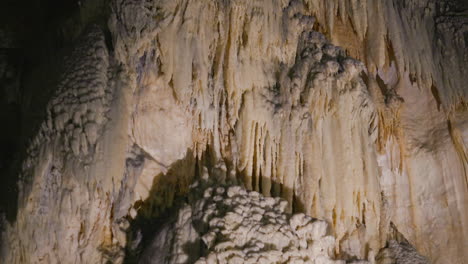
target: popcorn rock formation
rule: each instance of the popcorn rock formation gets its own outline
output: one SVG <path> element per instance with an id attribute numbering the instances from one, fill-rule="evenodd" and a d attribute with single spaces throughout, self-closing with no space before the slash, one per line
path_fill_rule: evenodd
<path id="1" fill-rule="evenodd" d="M 208 248 L 204 261 L 209 262 L 211 257 L 231 258 L 223 248 L 235 250 L 243 260 L 265 256 L 259 253 L 267 250 L 278 251 L 267 257 L 308 259 L 315 250 L 332 248 L 337 257 L 348 260 L 367 259 L 372 262 L 374 253 L 383 252 L 375 258 L 383 263 L 399 261 L 406 255 L 416 256 L 406 242 L 393 238 L 391 225 L 395 227 L 415 249 L 434 263 L 463 263 L 467 258 L 468 238 L 468 91 L 466 83 L 468 57 L 466 21 L 453 1 L 412 0 L 404 1 L 344 0 L 111 0 L 108 25 L 101 29 L 94 27 L 83 35 L 64 72 L 62 80 L 47 108 L 47 117 L 31 144 L 21 173 L 17 218 L 5 227 L 0 248 L 0 263 L 122 263 L 138 240 L 151 241 L 151 233 L 132 234 L 132 230 L 157 222 L 163 230 L 158 236 L 178 237 L 175 241 L 196 242 L 199 231 Z M 271 232 L 291 243 L 291 249 L 280 243 L 271 248 L 257 229 L 251 235 L 259 239 L 258 244 L 239 241 L 236 211 L 215 208 L 229 198 L 225 190 L 220 201 L 206 199 L 205 203 L 214 205 L 211 212 L 191 204 L 180 211 L 176 229 L 160 217 L 181 197 L 186 197 L 195 178 L 204 173 L 202 167 L 213 177 L 243 183 L 249 191 L 256 191 L 266 197 L 280 197 L 288 201 L 285 212 L 299 212 L 327 221 L 331 235 L 316 239 L 314 229 L 324 224 L 296 216 L 292 223 L 272 216 L 250 196 L 246 201 L 254 210 L 243 210 L 252 225 L 267 228 L 263 220 L 273 219 L 287 231 Z M 175 263 L 186 261 L 184 244 L 177 244 L 169 254 Z M 191 219 L 197 217 L 204 223 L 202 233 Z M 166 248 L 165 241 L 155 240 L 154 248 Z M 218 236 L 227 238 L 232 244 L 219 244 Z M 215 220 L 233 223 L 220 228 Z M 202 219 L 213 212 L 213 222 Z"/>
<path id="2" fill-rule="evenodd" d="M 168 236 L 167 227 L 160 230 L 152 242 L 145 251 L 139 263 L 194 263 L 198 264 L 221 263 L 314 263 L 332 264 L 347 263 L 344 261 L 330 259 L 334 251 L 335 238 L 327 235 L 328 224 L 324 221 L 314 219 L 303 214 L 288 215 L 285 211 L 287 202 L 279 198 L 265 197 L 256 191 L 248 191 L 240 186 L 200 184 L 196 182 L 191 190 L 190 204 L 184 204 L 178 212 L 178 218 L 168 232 L 173 232 L 172 236 Z M 201 250 L 200 243 L 205 247 L 204 252 L 196 251 L 197 247 Z M 366 261 L 353 261 L 352 263 L 369 263 Z"/>
<path id="3" fill-rule="evenodd" d="M 60 136 L 63 141 L 63 150 L 68 153 L 72 153 L 76 156 L 84 157 L 94 148 L 98 137 L 108 117 L 106 116 L 112 97 L 112 85 L 108 85 L 108 80 L 113 78 L 113 73 L 109 67 L 109 57 L 103 34 L 99 28 L 93 28 L 77 46 L 66 63 L 62 79 L 54 97 L 47 107 L 47 119 L 42 125 L 38 134 L 28 149 L 29 159 L 25 161 L 25 170 L 32 165 L 34 158 L 38 158 L 40 146 L 55 136 Z"/>

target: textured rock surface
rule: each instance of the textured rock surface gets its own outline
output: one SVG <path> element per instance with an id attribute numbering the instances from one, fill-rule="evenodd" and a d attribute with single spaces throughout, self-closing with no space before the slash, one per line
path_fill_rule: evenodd
<path id="1" fill-rule="evenodd" d="M 144 251 L 139 263 L 195 263 L 199 264 L 212 263 L 339 263 L 346 262 L 331 259 L 329 255 L 334 255 L 334 244 L 335 238 L 327 235 L 328 224 L 324 221 L 317 220 L 303 214 L 290 215 L 285 212 L 287 202 L 279 198 L 265 197 L 256 191 L 248 191 L 241 186 L 214 184 L 203 181 L 194 183 L 191 189 L 189 203 L 182 205 L 175 223 L 170 223 L 159 230 L 152 242 Z M 366 261 L 355 261 L 351 263 L 369 263 Z"/>
<path id="2" fill-rule="evenodd" d="M 204 0 L 146 1 L 114 0 L 109 21 L 112 49 L 106 47 L 103 33 L 96 29 L 87 34 L 70 59 L 62 81 L 47 110 L 48 117 L 29 149 L 29 157 L 24 163 L 19 185 L 21 189 L 17 220 L 7 226 L 3 236 L 1 258 L 7 263 L 92 263 L 110 261 L 117 263 L 123 261 L 130 225 L 153 219 L 173 203 L 176 195 L 185 196 L 188 187 L 204 166 L 216 177 L 242 182 L 250 190 L 255 190 L 266 196 L 283 197 L 289 204 L 285 211 L 296 210 L 327 221 L 330 225 L 335 254 L 347 259 L 372 259 L 370 252 L 378 252 L 391 238 L 390 224 L 394 224 L 415 248 L 435 263 L 463 263 L 468 245 L 468 122 L 466 77 L 467 49 L 467 23 L 461 7 L 449 2 L 423 0 L 393 1 L 353 0 L 263 1 L 259 0 L 213 1 Z M 387 259 L 393 261 L 406 252 L 390 242 Z"/>
<path id="3" fill-rule="evenodd" d="M 377 256 L 376 259 L 378 263 L 386 264 L 387 263 L 403 263 L 401 264 L 412 263 L 419 264 L 430 263 L 426 258 L 418 254 L 414 248 L 409 244 L 405 242 L 400 243 L 394 240 L 390 240 L 388 247 L 384 248 Z"/>

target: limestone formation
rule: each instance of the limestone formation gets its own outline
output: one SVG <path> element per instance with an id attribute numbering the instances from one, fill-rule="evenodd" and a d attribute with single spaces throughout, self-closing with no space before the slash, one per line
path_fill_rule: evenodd
<path id="1" fill-rule="evenodd" d="M 216 258 L 222 262 L 287 262 L 342 263 L 331 259 L 380 261 L 384 263 L 423 263 L 427 259 L 434 263 L 463 263 L 468 257 L 468 91 L 466 83 L 468 56 L 468 22 L 462 7 L 453 1 L 397 0 L 111 0 L 107 28 L 92 27 L 81 37 L 67 62 L 62 79 L 46 110 L 47 118 L 30 144 L 20 177 L 17 221 L 6 224 L 0 248 L 0 263 L 121 263 L 135 254 L 149 262 L 169 258 L 168 263 L 209 263 Z M 189 201 L 178 212 L 178 218 L 172 222 L 163 217 L 194 191 L 188 187 L 197 179 L 204 176 L 245 186 L 247 190 L 226 186 L 210 187 L 206 197 Z M 195 259 L 184 253 L 184 243 L 205 243 L 206 251 L 192 253 L 203 258 Z M 392 225 L 406 238 L 406 242 L 393 240 Z M 146 246 L 149 250 L 142 252 L 136 250 Z M 276 230 L 261 232 L 259 228 Z M 270 234 L 274 245 L 268 244 Z"/>
<path id="2" fill-rule="evenodd" d="M 184 203 L 177 213 L 177 220 L 164 226 L 156 233 L 155 237 L 143 252 L 140 263 L 195 263 L 199 264 L 216 263 L 325 263 L 329 264 L 346 262 L 339 260 L 333 260 L 335 238 L 327 235 L 328 224 L 324 221 L 314 219 L 301 213 L 292 216 L 286 213 L 287 202 L 279 198 L 265 197 L 256 191 L 248 191 L 240 186 L 225 184 L 215 184 L 203 181 L 192 184 L 189 204 Z M 351 262 L 364 264 L 369 262 L 360 260 Z"/>

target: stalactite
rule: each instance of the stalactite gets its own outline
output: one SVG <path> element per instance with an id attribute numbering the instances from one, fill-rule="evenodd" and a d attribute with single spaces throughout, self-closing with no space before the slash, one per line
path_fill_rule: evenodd
<path id="1" fill-rule="evenodd" d="M 466 30 L 453 31 L 451 26 L 464 24 L 445 14 L 446 4 L 429 1 L 318 0 L 228 1 L 159 0 L 147 1 L 112 0 L 108 29 L 112 37 L 113 50 L 107 49 L 103 32 L 97 30 L 87 34 L 64 71 L 64 77 L 47 109 L 47 117 L 40 131 L 31 143 L 22 173 L 18 220 L 5 228 L 1 259 L 8 263 L 41 262 L 122 262 L 127 249 L 148 241 L 150 234 L 139 234 L 136 230 L 146 221 L 151 222 L 190 193 L 189 185 L 196 178 L 238 182 L 248 190 L 261 192 L 265 197 L 280 197 L 289 203 L 281 203 L 285 212 L 299 210 L 328 222 L 335 238 L 328 239 L 336 254 L 351 259 L 370 259 L 385 246 L 382 259 L 398 259 L 407 252 L 415 253 L 399 240 L 395 245 L 389 231 L 392 224 L 418 250 L 437 263 L 461 263 L 466 257 L 468 177 L 466 98 L 468 94 L 464 84 L 466 53 L 460 46 Z M 187 239 L 189 219 L 182 217 L 175 225 L 186 226 L 173 234 L 176 239 Z M 174 248 L 174 263 L 183 263 L 182 248 Z"/>

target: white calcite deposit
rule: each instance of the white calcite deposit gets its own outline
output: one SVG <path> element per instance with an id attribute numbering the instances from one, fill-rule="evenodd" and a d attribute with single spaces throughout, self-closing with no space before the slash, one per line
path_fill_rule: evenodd
<path id="1" fill-rule="evenodd" d="M 328 225 L 325 221 L 314 219 L 302 213 L 291 215 L 286 213 L 287 202 L 281 198 L 265 197 L 256 191 L 249 191 L 242 187 L 231 185 L 215 185 L 204 182 L 196 182 L 190 190 L 189 203 L 182 205 L 177 214 L 177 219 L 169 229 L 166 225 L 160 229 L 151 243 L 144 251 L 140 263 L 165 263 L 178 264 L 189 263 L 204 264 L 227 263 L 262 263 L 266 264 L 275 263 L 298 263 L 345 264 L 344 260 L 333 260 L 335 237 L 327 235 Z M 366 261 L 354 261 L 350 263 L 371 263 Z"/>
<path id="2" fill-rule="evenodd" d="M 20 177 L 17 219 L 5 226 L 0 247 L 0 263 L 122 263 L 130 251 L 152 238 L 150 234 L 131 232 L 156 219 L 160 230 L 149 251 L 141 257 L 152 256 L 149 260 L 170 258 L 171 263 L 210 262 L 213 258 L 236 261 L 300 261 L 331 262 L 330 256 L 350 261 L 360 259 L 385 263 L 405 263 L 401 255 L 420 263 L 423 258 L 415 250 L 434 263 L 463 264 L 468 258 L 468 91 L 466 83 L 468 57 L 466 17 L 454 1 L 408 0 L 303 0 L 111 0 L 107 39 L 97 26 L 82 36 L 64 71 L 62 80 L 47 108 L 47 118 L 30 144 Z M 161 214 L 191 192 L 190 185 L 198 175 L 202 175 L 205 167 L 211 177 L 244 184 L 247 190 L 213 187 L 206 197 L 197 199 L 181 209 L 174 223 L 161 220 Z M 204 243 L 206 248 L 190 247 L 196 252 L 187 255 L 187 245 Z M 397 229 L 408 241 L 394 239 L 391 229 Z M 290 218 L 286 213 L 303 213 Z M 311 220 L 306 214 L 323 220 Z"/>

